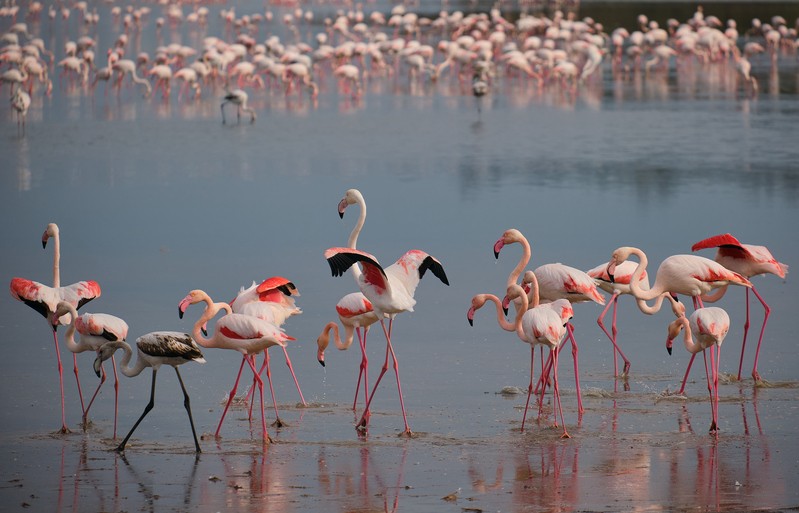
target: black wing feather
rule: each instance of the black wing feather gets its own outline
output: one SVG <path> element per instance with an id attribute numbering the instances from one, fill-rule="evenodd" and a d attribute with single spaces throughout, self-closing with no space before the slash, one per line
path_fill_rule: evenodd
<path id="1" fill-rule="evenodd" d="M 430 256 L 427 256 L 423 261 L 418 270 L 420 279 L 424 276 L 424 274 L 428 269 L 445 284 L 449 285 L 448 279 L 442 266 L 437 260 Z"/>

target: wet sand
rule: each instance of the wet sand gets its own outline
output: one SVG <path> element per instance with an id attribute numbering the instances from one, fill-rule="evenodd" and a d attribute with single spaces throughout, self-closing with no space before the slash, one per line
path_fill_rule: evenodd
<path id="1" fill-rule="evenodd" d="M 786 448 L 794 446 L 799 383 L 782 383 L 756 388 L 751 381 L 721 384 L 720 435 L 708 435 L 709 403 L 702 397 L 674 397 L 655 392 L 609 392 L 614 384 L 593 382 L 591 375 L 584 377 L 585 412 L 580 422 L 572 406 L 565 412 L 570 439 L 561 439 L 561 430 L 553 427 L 548 394 L 543 416 L 538 422 L 535 410 L 523 434 L 519 430 L 525 395 L 485 390 L 466 411 L 444 403 L 412 411 L 413 440 L 397 437 L 402 418 L 393 410 L 375 409 L 367 438 L 357 437 L 353 410 L 342 404 L 279 405 L 286 427 L 268 428 L 275 443 L 263 446 L 257 420 L 250 426 L 244 406 L 232 410 L 217 441 L 207 428 L 201 438 L 202 453 L 196 457 L 182 406 L 163 396 L 121 456 L 116 452 L 107 420 L 97 422 L 85 433 L 4 436 L 1 456 L 7 463 L 0 498 L 9 510 L 56 511 L 219 511 L 574 511 L 789 511 L 799 506 L 799 463 Z M 222 406 L 195 413 L 198 425 L 211 428 Z M 157 428 L 164 415 L 183 416 L 184 425 L 172 419 L 169 433 Z M 654 388 L 668 385 L 669 380 L 650 376 L 640 378 Z M 575 405 L 574 388 L 565 388 L 564 403 Z"/>

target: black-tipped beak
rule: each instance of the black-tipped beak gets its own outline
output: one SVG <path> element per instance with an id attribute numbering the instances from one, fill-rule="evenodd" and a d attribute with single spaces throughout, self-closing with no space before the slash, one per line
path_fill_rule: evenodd
<path id="1" fill-rule="evenodd" d="M 672 355 L 672 348 L 671 346 L 667 346 L 667 348 L 666 348 L 669 355 Z"/>
<path id="2" fill-rule="evenodd" d="M 615 280 L 614 275 L 609 273 L 609 275 L 608 273 L 610 283 L 615 283 Z"/>
<path id="3" fill-rule="evenodd" d="M 318 360 L 318 362 L 319 362 L 321 366 L 326 367 L 325 361 L 323 360 Z"/>
<path id="4" fill-rule="evenodd" d="M 97 357 L 94 362 L 93 365 L 94 371 L 98 378 L 102 377 L 101 361 L 99 357 Z"/>
<path id="5" fill-rule="evenodd" d="M 502 309 L 504 313 L 505 316 L 507 316 L 509 311 L 509 307 L 504 307 L 503 305 Z"/>
<path id="6" fill-rule="evenodd" d="M 179 308 L 179 318 L 182 319 L 184 314 L 183 310 Z"/>
<path id="7" fill-rule="evenodd" d="M 46 240 L 42 240 L 42 245 L 43 249 L 46 249 L 47 242 Z"/>
<path id="8" fill-rule="evenodd" d="M 471 327 L 472 326 L 473 328 L 473 319 L 467 317 L 467 319 Z"/>
<path id="9" fill-rule="evenodd" d="M 207 337 L 208 335 L 208 333 L 206 329 L 205 328 L 201 328 L 201 330 L 203 334 L 203 335 Z"/>
<path id="10" fill-rule="evenodd" d="M 341 220 L 342 218 L 343 220 L 344 214 L 344 212 L 338 212 Z"/>

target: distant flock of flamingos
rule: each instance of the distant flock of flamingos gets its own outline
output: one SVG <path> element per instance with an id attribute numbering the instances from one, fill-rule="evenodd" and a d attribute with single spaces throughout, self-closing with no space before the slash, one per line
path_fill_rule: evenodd
<path id="1" fill-rule="evenodd" d="M 579 413 L 582 409 L 576 345 L 569 321 L 573 315 L 572 303 L 589 301 L 606 304 L 598 288 L 612 295 L 597 321 L 614 346 L 614 374 L 626 378 L 631 364 L 617 344 L 616 307 L 619 295 L 632 295 L 643 313 L 655 314 L 666 300 L 677 318 L 667 328 L 667 350 L 682 331 L 685 348 L 693 354 L 679 392 L 683 392 L 693 358 L 702 351 L 712 411 L 710 433 L 718 434 L 718 375 L 721 346 L 731 322 L 724 309 L 702 305 L 722 298 L 730 284 L 744 287 L 747 295 L 747 314 L 738 373 L 740 379 L 747 334 L 750 289 L 766 310 L 758 339 L 752 375 L 758 381 L 757 362 L 770 309 L 748 278 L 765 272 L 784 278 L 789 267 L 777 261 L 766 247 L 744 244 L 728 233 L 696 242 L 693 251 L 717 247 L 715 260 L 692 254 L 670 256 L 662 262 L 651 285 L 647 276 L 647 257 L 639 248 L 623 247 L 614 250 L 609 261 L 587 272 L 561 264 L 545 264 L 533 270 L 525 270 L 532 254 L 529 242 L 518 229 L 509 229 L 493 244 L 496 258 L 507 244 L 520 244 L 522 256 L 507 278 L 505 298 L 490 294 L 474 295 L 466 317 L 471 324 L 479 308 L 493 301 L 499 326 L 518 335 L 531 349 L 530 381 L 521 430 L 525 424 L 531 396 L 536 395 L 540 418 L 546 389 L 552 388 L 554 426 L 563 425 L 562 437 L 568 437 L 559 395 L 558 356 L 566 338 L 572 343 Z M 215 302 L 202 290 L 191 290 L 179 303 L 180 318 L 194 303 L 206 305 L 191 334 L 168 331 L 151 332 L 136 339 L 137 360 L 131 365 L 132 349 L 127 340 L 128 326 L 120 317 L 99 313 L 78 315 L 77 310 L 102 293 L 96 281 L 83 281 L 62 287 L 60 280 L 60 242 L 58 225 L 50 222 L 42 237 L 43 248 L 53 239 L 54 258 L 52 287 L 24 278 L 13 278 L 9 286 L 12 296 L 40 313 L 52 329 L 60 377 L 62 434 L 67 432 L 62 367 L 57 332 L 58 326 L 66 326 L 65 343 L 73 356 L 85 430 L 90 408 L 106 378 L 103 362 L 112 358 L 115 386 L 114 439 L 117 435 L 118 385 L 115 351 L 123 350 L 120 372 L 131 378 L 147 368 L 152 368 L 151 397 L 142 414 L 116 449 L 122 453 L 135 429 L 154 406 L 156 375 L 161 365 L 173 366 L 180 382 L 197 452 L 201 451 L 192 416 L 189 397 L 177 367 L 190 361 L 205 363 L 202 348 L 230 349 L 242 353 L 242 361 L 214 436 L 219 437 L 224 418 L 234 398 L 245 363 L 253 373 L 252 399 L 250 417 L 258 389 L 263 442 L 271 442 L 265 420 L 263 370 L 272 388 L 268 349 L 280 345 L 304 405 L 302 393 L 285 347 L 293 339 L 280 327 L 288 317 L 302 312 L 294 303 L 299 291 L 290 280 L 276 276 L 242 289 L 231 303 Z M 345 246 L 330 248 L 323 252 L 334 277 L 351 271 L 360 290 L 344 296 L 335 307 L 345 335 L 340 337 L 338 322 L 327 323 L 318 339 L 318 361 L 324 366 L 324 353 L 332 337 L 337 349 L 349 349 L 357 334 L 362 357 L 352 410 L 357 408 L 359 391 L 362 385 L 365 407 L 356 428 L 365 435 L 370 418 L 370 405 L 379 384 L 392 362 L 395 373 L 404 425 L 402 436 L 414 436 L 407 420 L 396 357 L 392 343 L 392 323 L 397 314 L 413 310 L 415 289 L 428 270 L 447 286 L 449 282 L 440 260 L 418 249 L 408 251 L 389 267 L 383 267 L 373 255 L 355 248 L 366 218 L 366 201 L 357 189 L 348 189 L 337 207 L 342 218 L 350 205 L 358 205 L 361 212 Z M 366 346 L 367 330 L 378 321 L 386 338 L 386 355 L 378 377 L 369 391 Z M 76 353 L 95 351 L 94 371 L 102 380 L 85 406 L 78 376 Z M 689 318 L 677 295 L 691 296 L 695 309 Z M 534 379 L 535 347 L 541 347 L 541 369 L 537 383 Z M 606 329 L 603 319 L 613 304 L 611 332 Z M 221 312 L 209 338 L 206 324 Z M 616 366 L 616 352 L 625 363 L 620 374 Z M 281 424 L 273 391 L 272 396 L 277 426 Z M 262 352 L 265 360 L 259 370 L 255 357 Z M 511 320 L 505 319 L 511 304 L 516 312 Z"/>

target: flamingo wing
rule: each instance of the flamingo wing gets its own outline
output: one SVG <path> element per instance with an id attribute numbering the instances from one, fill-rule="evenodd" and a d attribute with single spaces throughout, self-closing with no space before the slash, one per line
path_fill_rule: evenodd
<path id="1" fill-rule="evenodd" d="M 75 323 L 77 331 L 83 335 L 89 335 L 101 337 L 112 342 L 124 340 L 127 338 L 128 326 L 124 320 L 112 315 L 100 313 L 86 313 L 79 317 Z"/>
<path id="2" fill-rule="evenodd" d="M 724 234 L 713 236 L 698 242 L 692 245 L 691 250 L 696 251 L 703 249 L 725 246 L 730 246 L 744 249 L 744 245 L 736 238 L 730 234 Z"/>
<path id="3" fill-rule="evenodd" d="M 24 303 L 46 318 L 51 313 L 55 312 L 59 299 L 56 289 L 28 279 L 15 277 L 10 281 L 10 294 L 16 299 Z"/>
<path id="4" fill-rule="evenodd" d="M 186 360 L 192 360 L 200 362 L 205 362 L 204 357 L 199 347 L 189 334 L 178 332 L 165 332 L 153 332 L 142 336 L 137 339 L 136 343 L 139 350 L 148 355 L 156 357 L 171 358 L 182 358 Z"/>
<path id="5" fill-rule="evenodd" d="M 267 279 L 262 282 L 257 286 L 256 291 L 260 294 L 262 294 L 277 290 L 288 296 L 295 295 L 300 295 L 294 283 L 283 277 L 275 276 Z"/>
<path id="6" fill-rule="evenodd" d="M 353 265 L 359 262 L 362 263 L 364 282 L 380 290 L 385 290 L 389 289 L 389 284 L 386 272 L 373 255 L 356 249 L 336 247 L 327 249 L 324 254 L 330 266 L 333 276 L 342 276 Z"/>
<path id="7" fill-rule="evenodd" d="M 575 301 L 593 301 L 601 305 L 605 305 L 605 299 L 598 291 L 594 279 L 584 272 L 578 269 L 558 263 L 541 265 L 534 272 L 539 283 L 541 297 L 548 299 L 558 299 L 554 297 L 547 297 L 547 291 L 558 291 L 562 297 Z"/>
<path id="8" fill-rule="evenodd" d="M 221 318 L 217 323 L 217 329 L 220 334 L 230 339 L 239 340 L 257 340 L 264 339 L 273 340 L 280 345 L 285 346 L 285 340 L 296 340 L 286 334 L 283 330 L 271 323 L 256 317 L 240 314 L 228 314 Z"/>
<path id="9" fill-rule="evenodd" d="M 91 281 L 82 281 L 57 289 L 61 296 L 62 300 L 70 302 L 78 310 L 87 303 L 101 295 L 101 289 L 98 282 L 89 280 Z"/>
<path id="10" fill-rule="evenodd" d="M 752 286 L 751 282 L 744 276 L 728 269 L 722 265 L 712 260 L 701 257 L 696 257 L 691 261 L 696 264 L 693 269 L 691 276 L 699 281 L 707 283 L 720 282 L 728 282 L 750 287 Z M 685 255 L 689 257 L 693 255 Z"/>

